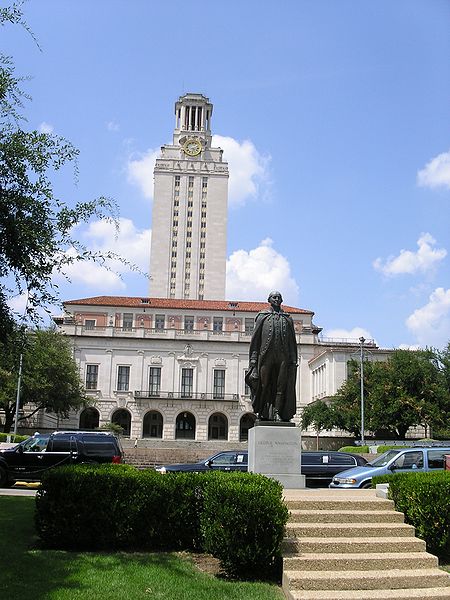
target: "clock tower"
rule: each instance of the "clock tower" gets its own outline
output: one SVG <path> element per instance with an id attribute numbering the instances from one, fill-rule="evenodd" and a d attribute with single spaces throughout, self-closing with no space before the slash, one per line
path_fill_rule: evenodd
<path id="1" fill-rule="evenodd" d="M 222 149 L 212 147 L 211 122 L 213 107 L 208 98 L 200 94 L 188 93 L 180 97 L 175 106 L 175 126 L 172 144 L 161 146 L 161 155 L 156 161 L 154 172 L 154 186 L 150 272 L 151 279 L 150 295 L 163 298 L 223 300 L 225 296 L 226 244 L 228 186 L 228 164 L 222 160 Z"/>

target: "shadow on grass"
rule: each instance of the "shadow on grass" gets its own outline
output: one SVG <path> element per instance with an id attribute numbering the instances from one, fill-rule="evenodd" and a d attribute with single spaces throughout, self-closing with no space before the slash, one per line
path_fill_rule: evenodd
<path id="1" fill-rule="evenodd" d="M 279 597 L 278 591 L 261 584 L 250 584 L 243 582 L 236 585 L 204 572 L 197 572 L 191 561 L 182 560 L 180 556 L 172 553 L 108 552 L 76 552 L 41 549 L 34 528 L 34 498 L 0 496 L 0 551 L 2 569 L 0 579 L 0 599 L 5 600 L 22 600 L 32 594 L 33 600 L 91 600 L 97 598 L 107 598 L 111 600 L 189 600 L 193 598 L 200 600 L 217 600 L 225 597 L 231 600 L 272 600 Z"/>

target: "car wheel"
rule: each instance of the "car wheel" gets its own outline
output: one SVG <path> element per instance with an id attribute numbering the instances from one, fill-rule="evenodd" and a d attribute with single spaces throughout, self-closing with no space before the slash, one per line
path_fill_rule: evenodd
<path id="1" fill-rule="evenodd" d="M 0 487 L 9 487 L 12 485 L 12 481 L 10 481 L 8 475 L 7 470 L 3 467 L 0 466 Z"/>
<path id="2" fill-rule="evenodd" d="M 361 483 L 360 489 L 368 489 L 372 487 L 371 481 L 367 481 L 362 484 Z"/>

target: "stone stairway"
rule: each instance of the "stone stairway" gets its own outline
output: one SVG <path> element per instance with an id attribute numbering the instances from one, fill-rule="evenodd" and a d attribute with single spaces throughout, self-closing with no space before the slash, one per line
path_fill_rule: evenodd
<path id="1" fill-rule="evenodd" d="M 283 591 L 289 600 L 450 600 L 450 575 L 438 568 L 438 561 L 436 557 L 426 552 L 425 542 L 415 537 L 414 527 L 404 523 L 403 514 L 395 511 L 393 502 L 376 496 L 375 490 L 285 490 L 285 499 L 291 513 L 283 546 Z"/>

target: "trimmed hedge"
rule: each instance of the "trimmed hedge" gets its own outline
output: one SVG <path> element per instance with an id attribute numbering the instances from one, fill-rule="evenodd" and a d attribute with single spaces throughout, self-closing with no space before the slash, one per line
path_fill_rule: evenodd
<path id="1" fill-rule="evenodd" d="M 262 475 L 241 473 L 218 473 L 207 484 L 204 489 L 204 501 L 203 512 L 200 519 L 204 550 L 219 558 L 223 569 L 231 576 L 256 578 L 263 579 L 274 573 L 281 558 L 280 548 L 284 533 L 284 528 L 288 518 L 288 510 L 282 499 L 282 488 L 281 484 Z"/>
<path id="2" fill-rule="evenodd" d="M 283 501 L 281 484 L 264 476 L 247 473 L 172 473 L 163 475 L 152 470 L 140 471 L 129 465 L 77 465 L 46 471 L 36 497 L 35 527 L 45 546 L 52 548 L 75 550 L 177 550 L 183 549 L 209 552 L 220 560 L 222 567 L 229 576 L 264 577 L 272 573 L 281 555 L 280 548 L 289 511 Z"/>
<path id="3" fill-rule="evenodd" d="M 369 453 L 369 447 L 368 445 L 364 445 L 362 446 L 345 446 L 339 449 L 340 452 L 354 453 L 358 454 Z"/>
<path id="4" fill-rule="evenodd" d="M 389 497 L 394 501 L 396 509 L 404 513 L 406 522 L 415 527 L 417 536 L 426 541 L 428 551 L 441 556 L 447 556 L 450 552 L 450 513 L 449 509 L 450 497 L 450 472 L 446 471 L 428 473 L 405 473 L 374 477 L 372 481 L 373 487 L 378 483 L 389 483 Z"/>
<path id="5" fill-rule="evenodd" d="M 377 453 L 380 454 L 392 449 L 396 450 L 396 449 L 400 450 L 412 447 L 409 445 L 381 445 L 377 447 Z"/>
<path id="6" fill-rule="evenodd" d="M 11 438 L 11 443 L 18 443 L 27 439 L 31 436 L 27 435 L 16 435 L 8 433 L 2 433 L 4 432 L 0 433 L 0 442 L 7 442 L 7 437 L 10 436 Z"/>

